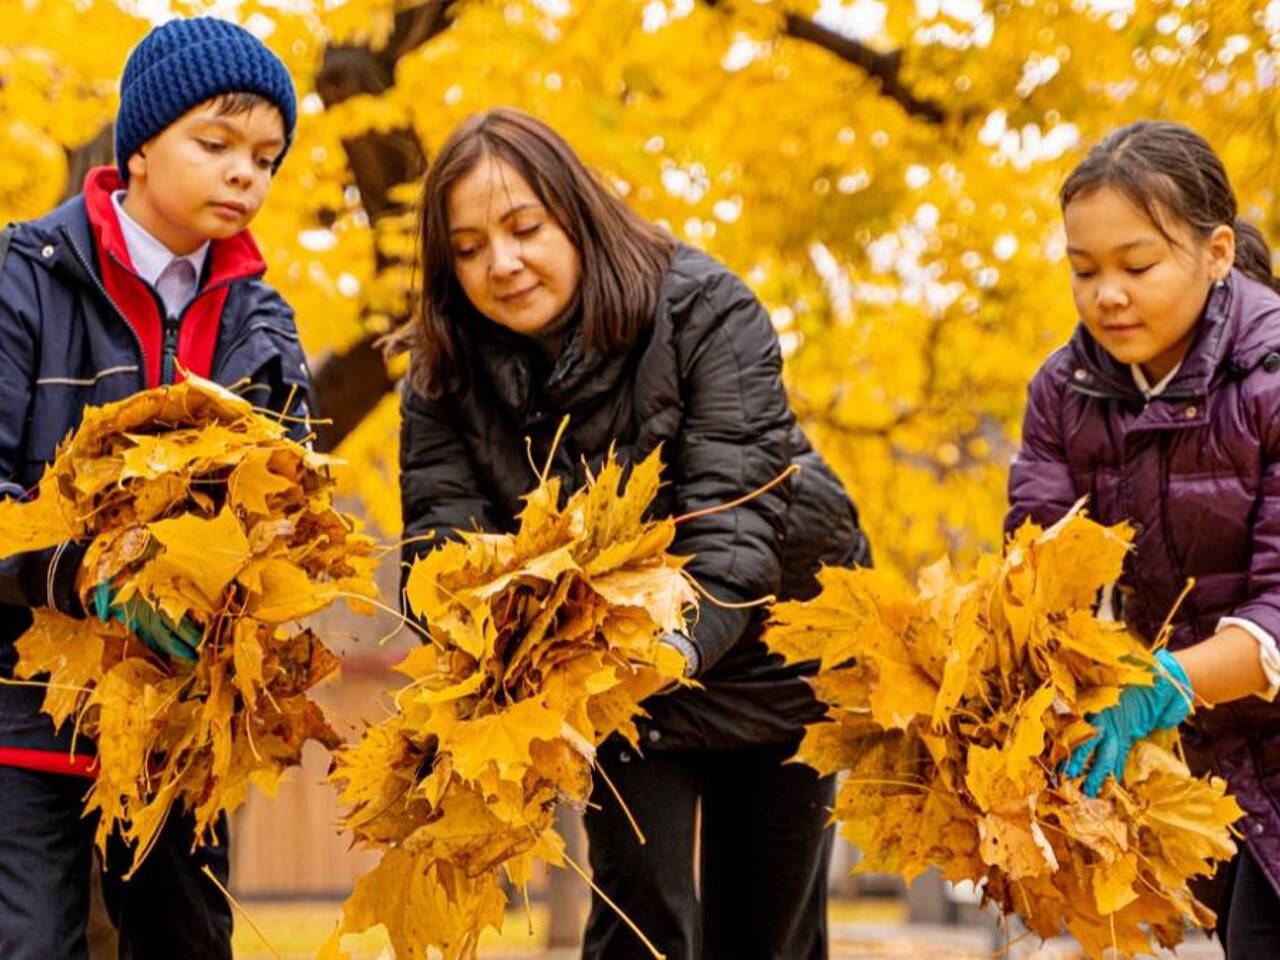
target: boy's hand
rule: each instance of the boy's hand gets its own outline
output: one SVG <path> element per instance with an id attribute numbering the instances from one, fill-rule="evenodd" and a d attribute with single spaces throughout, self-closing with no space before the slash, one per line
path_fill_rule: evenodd
<path id="1" fill-rule="evenodd" d="M 1074 750 L 1064 770 L 1068 777 L 1080 776 L 1092 757 L 1092 765 L 1082 788 L 1086 795 L 1095 798 L 1108 774 L 1114 775 L 1118 783 L 1122 780 L 1129 752 L 1134 744 L 1156 730 L 1176 727 L 1189 713 L 1192 696 L 1191 684 L 1179 661 L 1165 649 L 1154 654 L 1161 669 L 1157 671 L 1154 684 L 1150 686 L 1129 685 L 1123 688 L 1118 703 L 1086 718 L 1098 731 L 1098 735 Z"/>
<path id="2" fill-rule="evenodd" d="M 198 656 L 197 648 L 201 639 L 201 631 L 185 616 L 176 629 L 169 619 L 145 601 L 135 596 L 122 603 L 115 603 L 116 588 L 106 580 L 96 586 L 94 594 L 94 609 L 99 619 L 105 623 L 112 619 L 118 620 L 154 652 L 187 662 L 195 662 Z"/>

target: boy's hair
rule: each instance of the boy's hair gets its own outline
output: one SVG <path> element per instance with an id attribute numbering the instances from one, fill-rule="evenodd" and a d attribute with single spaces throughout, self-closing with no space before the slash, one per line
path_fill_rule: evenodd
<path id="1" fill-rule="evenodd" d="M 212 99 L 211 103 L 215 113 L 220 116 L 231 116 L 245 114 L 259 106 L 274 106 L 268 99 L 258 94 L 249 92 L 233 92 L 219 95 Z"/>
<path id="2" fill-rule="evenodd" d="M 290 75 L 283 62 L 249 31 L 233 23 L 211 17 L 173 20 L 151 30 L 130 53 L 120 81 L 120 105 L 115 127 L 115 149 L 117 165 L 124 180 L 129 181 L 128 160 L 139 148 L 192 108 L 213 100 L 221 113 L 240 113 L 259 103 L 269 103 L 279 111 L 284 125 L 285 145 L 276 161 L 277 167 L 292 141 L 297 115 L 296 96 Z"/>
<path id="3" fill-rule="evenodd" d="M 1177 244 L 1166 228 L 1168 216 L 1186 224 L 1202 240 L 1220 225 L 1231 226 L 1236 235 L 1235 268 L 1280 292 L 1280 280 L 1273 275 L 1270 250 L 1259 228 L 1237 217 L 1238 203 L 1221 160 L 1205 139 L 1183 124 L 1159 121 L 1139 121 L 1114 131 L 1092 149 L 1065 181 L 1058 196 L 1063 210 L 1075 197 L 1085 197 L 1106 186 L 1118 191 L 1139 209 L 1171 244 Z"/>
<path id="4" fill-rule="evenodd" d="M 546 124 L 514 108 L 496 108 L 466 119 L 445 141 L 426 174 L 420 213 L 422 293 L 415 317 L 390 339 L 391 348 L 414 347 L 413 383 L 424 395 L 437 396 L 467 388 L 466 337 L 477 329 L 479 315 L 456 280 L 447 213 L 448 197 L 453 186 L 486 159 L 502 159 L 517 171 L 568 236 L 582 258 L 582 273 L 575 299 L 580 309 L 584 350 L 601 353 L 630 349 L 650 323 L 660 287 L 676 246 L 671 235 L 637 215 L 587 168 L 569 144 Z"/>

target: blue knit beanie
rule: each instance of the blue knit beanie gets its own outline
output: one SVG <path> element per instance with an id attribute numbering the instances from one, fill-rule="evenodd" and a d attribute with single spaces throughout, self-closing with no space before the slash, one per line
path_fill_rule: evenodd
<path id="1" fill-rule="evenodd" d="M 151 30 L 130 53 L 121 79 L 120 104 L 115 127 L 116 163 L 126 183 L 129 178 L 128 159 L 143 145 L 192 108 L 225 93 L 257 93 L 279 109 L 285 124 L 285 153 L 293 137 L 296 120 L 296 100 L 292 80 L 283 62 L 248 30 L 230 22 L 210 17 L 173 20 Z"/>

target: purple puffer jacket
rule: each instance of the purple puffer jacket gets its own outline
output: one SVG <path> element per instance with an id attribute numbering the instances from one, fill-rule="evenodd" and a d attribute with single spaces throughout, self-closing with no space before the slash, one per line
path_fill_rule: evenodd
<path id="1" fill-rule="evenodd" d="M 1085 494 L 1091 516 L 1108 525 L 1129 519 L 1137 533 L 1118 591 L 1125 620 L 1150 642 L 1190 576 L 1196 584 L 1177 613 L 1171 647 L 1177 649 L 1209 637 L 1223 616 L 1246 617 L 1280 639 L 1280 295 L 1235 271 L 1209 295 L 1196 337 L 1180 369 L 1163 393 L 1145 403 L 1127 367 L 1112 359 L 1081 325 L 1070 342 L 1048 359 L 1031 382 L 1021 448 L 1010 470 L 1008 532 L 1028 517 L 1045 526 L 1057 520 Z M 1209 710 L 1201 708 L 1184 728 L 1184 741 L 1197 772 L 1210 768 L 1225 778 L 1247 814 L 1240 825 L 1252 852 L 1280 895 L 1280 704 L 1250 697 Z"/>

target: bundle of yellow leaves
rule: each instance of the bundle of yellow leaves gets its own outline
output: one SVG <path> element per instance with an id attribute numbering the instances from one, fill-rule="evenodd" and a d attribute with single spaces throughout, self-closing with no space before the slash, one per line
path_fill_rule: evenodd
<path id="1" fill-rule="evenodd" d="M 340 799 L 351 808 L 346 824 L 360 841 L 385 850 L 380 865 L 360 879 L 322 956 L 337 959 L 343 934 L 385 924 L 399 958 L 425 957 L 432 945 L 448 959 L 474 957 L 478 937 L 485 926 L 500 927 L 506 902 L 498 869 L 517 886 L 526 885 L 536 859 L 564 866 L 563 841 L 552 825 L 557 802 L 584 807 L 591 790 L 594 747 L 616 731 L 636 743 L 640 700 L 661 686 L 682 680 L 683 657 L 658 639 L 666 631 L 682 630 L 697 598 L 682 559 L 666 553 L 676 532 L 673 520 L 646 521 L 643 517 L 659 486 L 660 461 L 656 452 L 625 475 L 610 455 L 599 474 L 561 506 L 560 482 L 547 478 L 527 497 L 516 534 L 465 533 L 415 562 L 406 584 L 408 605 L 429 627 L 429 644 L 413 651 L 398 667 L 412 680 L 396 697 L 397 712 L 336 757 L 332 778 L 344 784 Z"/>
<path id="2" fill-rule="evenodd" d="M 1091 612 L 1099 589 L 1119 575 L 1132 533 L 1127 527 L 1104 528 L 1075 511 L 1047 531 L 1026 523 L 1001 557 L 984 557 L 971 581 L 957 581 L 945 561 L 923 571 L 916 594 L 884 573 L 830 568 L 821 572 L 822 592 L 813 602 L 777 604 L 767 642 L 790 661 L 820 660 L 814 689 L 829 706 L 829 721 L 809 727 L 798 756 L 821 773 L 845 773 L 834 813 L 843 834 L 865 853 L 858 870 L 899 873 L 909 880 L 933 865 L 952 881 L 984 882 L 984 896 L 1006 913 L 1016 912 L 1043 938 L 1059 935 L 1064 925 L 1094 959 L 1113 946 L 1122 957 L 1151 950 L 1151 937 L 1168 947 L 1181 940 L 1187 922 L 1211 927 L 1214 914 L 1195 899 L 1187 883 L 1235 853 L 1229 827 L 1242 813 L 1221 779 L 1193 777 L 1179 756 L 1176 731 L 1139 743 L 1131 753 L 1123 786 L 1109 780 L 1096 800 L 1056 773 L 1069 751 L 1094 734 L 1083 715 L 1114 704 L 1125 684 L 1151 684 L 1156 664 L 1148 649 L 1122 625 L 1100 621 Z"/>
<path id="3" fill-rule="evenodd" d="M 244 399 L 212 383 L 193 377 L 176 386 L 153 389 L 103 407 L 86 409 L 81 426 L 61 445 L 31 502 L 0 502 L 0 556 L 47 547 L 67 540 L 91 538 L 76 583 L 87 610 L 98 582 L 116 583 L 118 603 L 139 596 L 178 625 L 185 617 L 202 635 L 194 665 L 157 655 L 118 623 L 76 619 L 39 607 L 32 627 L 18 642 L 17 676 L 46 685 L 43 707 L 58 727 L 70 721 L 97 744 L 96 777 L 87 795 L 86 814 L 99 812 L 96 839 L 101 848 L 115 828 L 133 848 L 136 870 L 175 801 L 195 814 L 195 842 L 210 837 L 218 816 L 241 805 L 251 782 L 270 792 L 310 738 L 334 748 L 339 741 L 306 691 L 337 667 L 337 659 L 309 629 L 290 631 L 286 623 L 324 608 L 342 593 L 373 597 L 373 540 L 355 533 L 353 523 L 330 504 L 329 460 L 286 438 L 283 425 L 256 412 Z"/>

